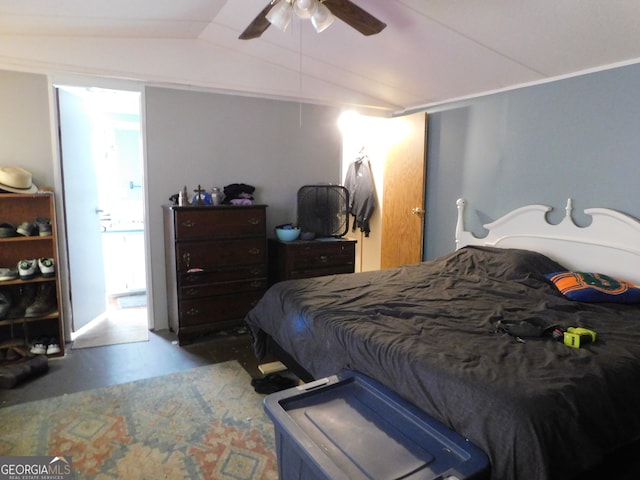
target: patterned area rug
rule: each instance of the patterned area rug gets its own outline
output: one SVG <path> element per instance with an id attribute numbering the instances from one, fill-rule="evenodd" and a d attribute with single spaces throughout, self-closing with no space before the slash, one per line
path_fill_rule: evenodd
<path id="1" fill-rule="evenodd" d="M 71 455 L 75 479 L 224 479 L 233 480 L 278 479 L 273 426 L 262 407 L 263 396 L 254 392 L 249 375 L 236 361 L 196 368 L 188 371 L 4 408 L 0 410 L 0 455 Z"/>

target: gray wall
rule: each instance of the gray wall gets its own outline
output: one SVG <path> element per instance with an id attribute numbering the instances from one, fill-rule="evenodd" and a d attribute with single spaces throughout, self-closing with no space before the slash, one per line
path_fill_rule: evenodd
<path id="1" fill-rule="evenodd" d="M 154 318 L 158 329 L 167 327 L 164 251 L 161 205 L 168 203 L 168 197 L 184 185 L 191 189 L 200 184 L 208 189 L 237 182 L 255 185 L 257 201 L 269 205 L 267 210 L 269 229 L 280 223 L 295 221 L 297 189 L 306 183 L 340 183 L 341 137 L 337 124 L 339 110 L 332 108 L 244 97 L 150 87 L 145 89 L 146 110 L 144 114 L 147 166 L 146 177 L 149 208 L 147 222 L 150 239 L 151 272 L 154 291 Z M 50 84 L 45 75 L 0 70 L 0 164 L 21 166 L 31 171 L 37 184 L 54 187 L 58 174 L 51 135 Z M 60 192 L 56 192 L 59 214 L 62 206 Z M 61 264 L 61 274 L 65 276 L 66 271 Z M 59 232 L 64 230 L 59 222 Z"/>
<path id="2" fill-rule="evenodd" d="M 640 205 L 637 194 L 640 174 L 640 65 L 629 66 L 442 106 L 429 111 L 428 148 L 427 218 L 425 240 L 426 259 L 433 258 L 453 250 L 456 215 L 456 198 L 465 197 L 469 203 L 465 221 L 469 229 L 481 237 L 485 232 L 482 225 L 498 218 L 515 208 L 530 204 L 543 204 L 555 207 L 548 219 L 554 223 L 560 221 L 568 198 L 574 199 L 574 217 L 580 225 L 587 225 L 590 219 L 581 212 L 587 207 L 609 207 L 640 218 Z"/>
<path id="3" fill-rule="evenodd" d="M 253 98 L 159 88 L 147 88 L 145 92 L 146 114 L 147 181 L 150 217 L 147 223 L 151 241 L 151 257 L 154 292 L 154 310 L 157 327 L 165 327 L 167 318 L 163 233 L 161 205 L 169 203 L 167 198 L 186 184 L 190 192 L 200 184 L 210 190 L 214 186 L 222 187 L 231 183 L 245 183 L 255 186 L 256 202 L 267 204 L 268 229 L 270 236 L 274 225 L 295 221 L 297 189 L 302 185 L 317 183 L 340 183 L 341 135 L 337 127 L 338 111 L 332 108 Z"/>
<path id="4" fill-rule="evenodd" d="M 0 70 L 0 139 L 0 166 L 17 166 L 27 169 L 32 173 L 34 182 L 39 186 L 54 187 L 54 166 L 52 150 L 50 123 L 48 83 L 46 76 Z"/>

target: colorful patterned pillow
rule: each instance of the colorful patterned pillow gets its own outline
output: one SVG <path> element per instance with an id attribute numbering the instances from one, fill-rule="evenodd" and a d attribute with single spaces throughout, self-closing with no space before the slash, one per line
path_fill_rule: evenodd
<path id="1" fill-rule="evenodd" d="M 563 295 L 572 300 L 587 302 L 637 303 L 640 303 L 640 288 L 626 281 L 606 275 L 597 273 L 575 272 L 570 272 L 557 272 L 545 275 Z"/>

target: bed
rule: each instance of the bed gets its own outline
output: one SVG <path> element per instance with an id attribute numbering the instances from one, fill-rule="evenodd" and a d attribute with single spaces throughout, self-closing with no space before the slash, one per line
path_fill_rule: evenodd
<path id="1" fill-rule="evenodd" d="M 438 259 L 393 269 L 283 282 L 273 285 L 246 318 L 258 358 L 266 355 L 269 344 L 276 345 L 312 378 L 322 378 L 350 368 L 374 378 L 479 446 L 490 456 L 492 479 L 542 480 L 580 478 L 617 451 L 640 440 L 640 306 L 634 284 L 640 284 L 640 222 L 610 209 L 598 208 L 584 210 L 591 223 L 586 227 L 575 226 L 570 200 L 562 222 L 553 225 L 546 220 L 551 208 L 540 205 L 524 206 L 485 226 L 489 233 L 481 239 L 464 229 L 466 201 L 457 201 L 456 250 Z M 610 302 L 570 299 L 551 282 L 550 274 L 576 271 L 605 274 L 601 279 L 629 281 L 614 285 L 624 290 L 587 285 L 577 293 L 612 294 Z M 597 342 L 573 349 L 547 335 L 556 328 L 581 327 L 597 331 Z M 543 336 L 515 337 L 497 328 L 500 321 L 533 323 L 543 329 Z"/>

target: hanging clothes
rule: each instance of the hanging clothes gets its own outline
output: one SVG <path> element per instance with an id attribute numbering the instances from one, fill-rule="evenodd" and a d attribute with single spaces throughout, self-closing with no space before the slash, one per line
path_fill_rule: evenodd
<path id="1" fill-rule="evenodd" d="M 369 237 L 370 229 L 369 221 L 375 209 L 376 198 L 375 197 L 375 189 L 372 176 L 369 159 L 366 155 L 362 155 L 349 165 L 345 179 L 344 185 L 349 192 L 349 213 L 354 216 L 353 231 L 358 227 L 364 233 L 365 237 Z"/>

